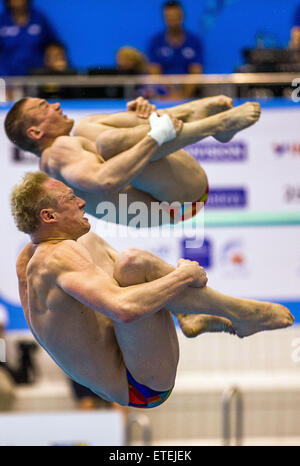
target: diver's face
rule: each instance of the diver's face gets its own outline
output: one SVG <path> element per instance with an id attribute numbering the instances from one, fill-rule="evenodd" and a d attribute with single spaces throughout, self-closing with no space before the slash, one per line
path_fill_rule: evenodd
<path id="1" fill-rule="evenodd" d="M 52 196 L 55 196 L 57 203 L 57 207 L 53 211 L 57 228 L 63 236 L 69 237 L 75 240 L 86 233 L 90 230 L 90 224 L 88 218 L 86 217 L 84 208 L 86 204 L 84 200 L 76 196 L 72 188 L 57 180 L 51 178 L 44 183 L 45 188 L 50 192 Z"/>
<path id="2" fill-rule="evenodd" d="M 44 132 L 53 134 L 57 136 L 69 133 L 75 121 L 71 119 L 64 114 L 62 110 L 59 102 L 53 103 L 48 103 L 45 99 L 35 98 L 28 98 L 24 105 L 23 109 L 23 113 L 31 118 L 32 121 L 34 121 L 36 126 L 40 127 Z"/>

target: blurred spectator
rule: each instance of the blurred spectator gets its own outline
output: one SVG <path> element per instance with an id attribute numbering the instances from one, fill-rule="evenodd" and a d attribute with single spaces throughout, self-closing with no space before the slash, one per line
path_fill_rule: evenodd
<path id="1" fill-rule="evenodd" d="M 124 46 L 119 49 L 116 54 L 116 66 L 108 68 L 98 67 L 89 69 L 89 75 L 111 76 L 138 75 L 147 74 L 149 71 L 149 66 L 147 57 L 134 47 Z M 130 95 L 128 95 L 125 86 L 111 85 L 109 86 L 104 86 L 101 88 L 94 88 L 89 91 L 89 97 L 95 98 L 124 99 L 133 99 L 141 95 L 147 98 L 153 97 L 149 86 L 150 95 L 148 92 L 148 86 L 130 86 Z"/>
<path id="2" fill-rule="evenodd" d="M 291 29 L 290 48 L 293 49 L 300 50 L 300 4 L 296 9 L 294 17 L 292 31 Z"/>
<path id="3" fill-rule="evenodd" d="M 11 410 L 15 399 L 15 385 L 13 379 L 10 374 L 11 373 L 7 370 L 6 363 L 0 361 L 0 411 L 4 411 Z M 0 339 L 4 339 L 5 333 L 5 329 L 8 323 L 8 316 L 5 308 L 1 306 L 0 309 Z"/>
<path id="4" fill-rule="evenodd" d="M 197 36 L 183 28 L 184 14 L 181 4 L 176 1 L 169 1 L 163 5 L 163 12 L 166 30 L 154 36 L 150 42 L 149 47 L 150 70 L 154 74 L 177 74 L 202 73 L 203 54 L 201 41 Z M 183 97 L 188 97 L 192 95 L 195 89 L 195 86 L 185 86 Z"/>
<path id="5" fill-rule="evenodd" d="M 151 62 L 152 72 L 156 72 L 166 74 L 176 74 L 201 73 L 203 60 L 202 45 L 198 37 L 192 33 L 183 29 L 184 12 L 179 2 L 175 1 L 169 1 L 163 5 L 164 18 L 166 26 L 166 30 L 153 37 L 149 46 L 149 58 Z"/>
<path id="6" fill-rule="evenodd" d="M 148 73 L 149 69 L 148 62 L 146 56 L 141 53 L 140 51 L 135 48 L 127 46 L 124 46 L 118 50 L 116 57 L 117 64 L 117 68 L 124 71 L 127 74 L 144 74 Z"/>
<path id="7" fill-rule="evenodd" d="M 42 68 L 32 69 L 31 71 L 31 75 L 40 76 L 67 75 L 76 75 L 79 73 L 70 65 L 65 46 L 61 42 L 55 41 L 56 42 L 51 42 L 46 46 L 43 59 L 44 66 Z M 80 98 L 80 89 L 75 87 L 62 87 L 51 82 L 39 89 L 38 97 L 49 99 L 61 99 Z"/>
<path id="8" fill-rule="evenodd" d="M 31 70 L 31 74 L 52 75 L 57 75 L 61 74 L 66 75 L 72 75 L 77 74 L 77 71 L 71 67 L 67 55 L 66 49 L 63 43 L 56 41 L 47 44 L 44 52 L 43 59 L 43 67 Z"/>
<path id="9" fill-rule="evenodd" d="M 65 47 L 61 42 L 56 41 L 54 42 L 50 42 L 45 48 L 43 59 L 43 67 L 39 68 L 33 68 L 29 74 L 36 75 L 76 75 L 77 71 L 70 66 Z"/>
<path id="10" fill-rule="evenodd" d="M 118 50 L 116 57 L 117 67 L 118 70 L 125 73 L 129 75 L 140 75 L 149 73 L 149 65 L 147 57 L 141 52 L 135 48 L 127 46 L 124 46 Z M 157 94 L 157 90 L 155 86 L 141 85 L 135 86 L 132 94 L 132 98 L 136 97 L 141 96 L 148 99 L 154 98 Z"/>
<path id="11" fill-rule="evenodd" d="M 40 68 L 43 64 L 43 57 L 45 46 L 50 42 L 56 40 L 56 36 L 48 21 L 42 13 L 32 7 L 30 0 L 3 0 L 5 5 L 5 10 L 0 16 L 0 75 L 4 76 L 21 75 L 28 75 L 32 68 Z"/>

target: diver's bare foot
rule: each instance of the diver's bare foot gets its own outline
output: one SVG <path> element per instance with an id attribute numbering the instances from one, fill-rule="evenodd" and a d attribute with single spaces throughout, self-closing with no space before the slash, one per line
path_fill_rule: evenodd
<path id="1" fill-rule="evenodd" d="M 187 120 L 189 122 L 203 119 L 220 113 L 233 108 L 233 100 L 227 96 L 221 95 L 220 96 L 210 97 L 190 102 L 191 110 L 190 115 Z"/>
<path id="2" fill-rule="evenodd" d="M 279 329 L 288 327 L 293 325 L 295 319 L 287 308 L 279 304 L 276 304 L 264 302 L 252 301 L 251 305 L 247 306 L 247 310 L 242 310 L 240 319 L 232 316 L 231 315 L 230 319 L 237 336 L 241 338 L 249 336 L 262 331 Z"/>
<path id="3" fill-rule="evenodd" d="M 233 100 L 229 97 L 222 95 L 219 96 L 209 97 L 192 101 L 166 110 L 159 110 L 158 114 L 168 113 L 184 122 L 191 122 L 203 119 L 220 113 L 230 109 L 233 107 Z"/>
<path id="4" fill-rule="evenodd" d="M 228 117 L 228 121 L 226 123 L 227 128 L 223 131 L 214 135 L 215 139 L 221 142 L 228 142 L 234 137 L 236 133 L 251 126 L 256 123 L 259 119 L 261 114 L 260 105 L 261 104 L 253 102 L 249 102 L 245 104 L 237 107 L 227 112 Z"/>
<path id="5" fill-rule="evenodd" d="M 176 316 L 180 327 L 184 335 L 189 338 L 193 338 L 204 333 L 224 332 L 235 335 L 235 331 L 230 320 L 225 318 L 215 316 L 207 315 L 183 315 L 181 314 Z"/>

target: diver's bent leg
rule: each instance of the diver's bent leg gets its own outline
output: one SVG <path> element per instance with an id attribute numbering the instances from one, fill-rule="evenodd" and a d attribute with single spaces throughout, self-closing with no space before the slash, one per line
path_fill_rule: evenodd
<path id="1" fill-rule="evenodd" d="M 230 320 L 237 335 L 241 337 L 247 336 L 261 331 L 287 327 L 293 324 L 294 319 L 290 312 L 285 307 L 278 304 L 269 303 L 233 297 L 222 294 L 206 286 L 202 288 L 187 287 L 181 294 L 165 306 L 170 312 L 184 314 L 204 314 L 222 317 Z M 129 249 L 123 253 L 122 260 L 116 262 L 115 267 L 115 278 L 118 280 L 119 269 L 124 270 L 124 260 L 126 265 L 130 263 L 130 269 L 128 269 L 128 275 L 130 278 L 131 269 L 135 272 L 141 268 L 140 272 L 146 281 L 152 281 L 171 272 L 174 268 L 166 263 L 156 256 L 146 251 L 142 251 L 137 249 Z"/>
<path id="2" fill-rule="evenodd" d="M 173 319 L 168 311 L 163 309 L 147 318 L 134 322 L 124 324 L 114 323 L 115 334 L 123 355 L 124 362 L 127 368 L 136 381 L 154 390 L 161 391 L 166 391 L 171 389 L 174 385 L 179 356 L 179 350 L 176 330 Z M 127 286 L 139 284 L 146 281 L 144 261 L 144 254 L 139 255 L 139 265 L 131 260 L 130 256 L 125 252 L 118 255 L 114 268 L 114 277 L 118 282 L 120 286 Z"/>
<path id="3" fill-rule="evenodd" d="M 243 105 L 203 119 L 184 124 L 182 129 L 175 139 L 164 144 L 158 148 L 152 160 L 157 160 L 205 138 L 211 136 L 218 134 L 231 134 L 231 137 L 238 132 L 252 125 L 259 119 L 260 113 L 260 108 L 259 104 L 253 103 L 247 103 Z M 148 125 L 144 126 L 138 126 L 134 128 L 109 130 L 100 135 L 97 139 L 97 149 L 105 159 L 121 153 L 134 145 L 147 135 L 150 129 Z"/>

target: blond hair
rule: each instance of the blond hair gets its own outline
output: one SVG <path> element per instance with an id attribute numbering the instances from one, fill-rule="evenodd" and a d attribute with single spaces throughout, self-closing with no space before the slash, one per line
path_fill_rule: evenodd
<path id="1" fill-rule="evenodd" d="M 57 205 L 57 200 L 43 185 L 49 178 L 49 176 L 42 172 L 36 172 L 34 173 L 27 173 L 21 181 L 21 182 L 14 187 L 11 196 L 11 209 L 17 228 L 24 233 L 31 234 L 35 233 L 40 224 L 40 210 L 47 208 L 55 208 Z"/>

